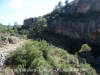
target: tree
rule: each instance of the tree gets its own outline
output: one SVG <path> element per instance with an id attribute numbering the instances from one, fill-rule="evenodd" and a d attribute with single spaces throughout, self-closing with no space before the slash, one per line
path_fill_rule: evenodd
<path id="1" fill-rule="evenodd" d="M 16 34 L 18 32 L 17 25 L 14 25 L 13 29 Z"/>
<path id="2" fill-rule="evenodd" d="M 56 5 L 55 8 L 56 10 L 58 7 L 58 5 Z"/>
<path id="3" fill-rule="evenodd" d="M 32 36 L 33 34 L 33 36 L 38 35 L 44 31 L 44 30 L 47 26 L 46 19 L 42 17 L 38 17 L 37 20 L 36 24 L 35 25 L 30 31 L 30 35 Z"/>
<path id="4" fill-rule="evenodd" d="M 16 22 L 15 21 L 14 26 L 17 26 L 19 24 Z"/>
<path id="5" fill-rule="evenodd" d="M 87 45 L 89 44 L 83 44 L 80 51 L 78 52 L 80 53 L 84 56 L 89 58 L 89 56 L 91 53 L 90 54 L 91 49 L 92 48 Z"/>
<path id="6" fill-rule="evenodd" d="M 10 26 L 11 25 L 9 21 L 8 26 Z"/>
<path id="7" fill-rule="evenodd" d="M 66 0 L 65 3 L 66 6 L 68 4 L 68 0 Z"/>
<path id="8" fill-rule="evenodd" d="M 80 51 L 78 52 L 86 52 L 91 51 L 91 48 L 87 45 L 89 44 L 83 44 Z"/>
<path id="9" fill-rule="evenodd" d="M 59 0 L 58 5 L 59 8 L 63 6 L 63 4 L 61 0 L 60 2 Z"/>
<path id="10" fill-rule="evenodd" d="M 37 20 L 35 27 L 37 28 L 38 32 L 42 32 L 43 31 L 45 27 L 47 27 L 46 19 L 42 17 L 38 17 Z"/>

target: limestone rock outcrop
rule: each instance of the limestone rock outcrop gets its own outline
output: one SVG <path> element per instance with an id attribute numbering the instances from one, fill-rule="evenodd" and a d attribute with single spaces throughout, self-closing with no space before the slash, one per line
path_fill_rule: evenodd
<path id="1" fill-rule="evenodd" d="M 51 21 L 51 24 L 49 26 L 51 25 L 53 29 L 54 27 L 55 32 L 58 33 L 69 36 L 72 38 L 92 38 L 90 39 L 95 40 L 100 37 L 99 35 L 100 33 L 100 15 L 97 17 L 92 19 L 88 18 L 90 19 L 86 22 L 78 21 L 74 21 L 74 22 L 70 20 L 65 22 L 62 20 L 58 20 L 56 19 Z M 91 13 L 96 12 L 94 13 L 99 12 L 100 12 L 100 0 L 76 0 L 72 1 L 70 6 L 64 8 L 66 14 L 67 13 Z M 85 17 L 84 19 L 86 19 Z"/>
<path id="2" fill-rule="evenodd" d="M 69 21 L 65 22 L 61 20 L 52 20 L 51 24 L 53 27 L 56 33 L 58 33 L 69 36 L 72 38 L 91 38 L 92 40 L 96 40 L 97 33 L 98 35 L 100 32 L 100 15 L 97 19 L 91 20 L 88 22 L 75 22 Z"/>
<path id="3" fill-rule="evenodd" d="M 34 26 L 37 20 L 37 18 L 27 18 L 29 19 L 25 19 L 23 22 L 23 25 L 27 27 L 31 27 Z"/>
<path id="4" fill-rule="evenodd" d="M 71 7 L 70 8 L 66 8 L 66 13 L 70 13 L 79 12 L 83 13 L 92 12 L 99 12 L 100 10 L 100 0 L 75 0 L 71 2 Z"/>
<path id="5" fill-rule="evenodd" d="M 77 12 L 91 12 L 100 11 L 100 0 L 79 0 L 78 4 L 77 5 Z"/>
<path id="6" fill-rule="evenodd" d="M 91 18 L 93 19 L 88 18 L 89 20 L 87 20 L 87 22 L 78 21 L 74 21 L 74 22 L 70 20 L 70 19 L 65 22 L 66 21 L 54 19 L 52 20 L 51 18 L 50 23 L 49 25 L 48 23 L 48 30 L 50 30 L 50 28 L 56 32 L 56 33 L 60 33 L 64 35 L 70 36 L 72 38 L 91 38 L 92 40 L 96 40 L 97 38 L 97 36 L 99 37 L 98 35 L 100 34 L 100 15 L 98 16 L 95 17 L 97 18 Z M 99 12 L 100 12 L 100 0 L 76 0 L 72 1 L 70 6 L 67 7 L 66 5 L 64 8 L 65 14 L 70 13 L 89 13 L 96 12 L 94 13 Z M 24 23 L 23 25 L 29 27 L 30 27 L 34 26 L 37 20 L 35 19 L 37 18 L 28 18 L 30 19 L 26 19 L 25 18 Z M 87 18 L 83 18 L 83 19 L 87 19 Z M 77 19 L 79 18 L 74 18 Z M 66 17 L 65 18 L 66 20 Z M 48 19 L 47 20 L 48 22 Z"/>

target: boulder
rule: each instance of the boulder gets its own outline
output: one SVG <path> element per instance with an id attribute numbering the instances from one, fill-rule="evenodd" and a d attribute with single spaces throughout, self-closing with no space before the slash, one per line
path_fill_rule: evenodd
<path id="1" fill-rule="evenodd" d="M 15 37 L 8 37 L 8 39 L 9 43 L 14 44 L 19 41 L 19 38 Z"/>

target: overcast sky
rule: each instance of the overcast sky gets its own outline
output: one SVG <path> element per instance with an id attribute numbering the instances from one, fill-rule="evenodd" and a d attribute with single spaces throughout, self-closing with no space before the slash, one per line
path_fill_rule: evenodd
<path id="1" fill-rule="evenodd" d="M 8 25 L 10 23 L 12 25 L 15 23 L 13 22 L 18 22 L 18 24 L 23 24 L 23 20 L 26 18 L 35 17 L 41 16 L 52 11 L 55 6 L 56 5 L 57 5 L 59 1 L 62 1 L 64 5 L 65 1 L 66 0 L 0 0 L 0 23 L 5 24 L 3 25 Z M 73 1 L 71 0 L 70 0 L 68 1 Z"/>

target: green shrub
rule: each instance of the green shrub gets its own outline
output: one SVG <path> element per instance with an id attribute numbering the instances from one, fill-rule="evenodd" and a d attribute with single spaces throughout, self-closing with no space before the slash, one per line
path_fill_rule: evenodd
<path id="1" fill-rule="evenodd" d="M 57 70 L 61 72 L 56 72 L 60 75 L 76 75 L 78 74 L 77 70 L 78 72 L 79 68 L 75 68 L 76 65 L 80 65 L 82 69 L 83 68 L 84 68 L 88 70 L 89 72 L 87 72 L 87 74 L 85 74 L 85 72 L 84 71 L 82 75 L 93 75 L 91 74 L 94 73 L 92 74 L 96 75 L 96 73 L 94 69 L 88 64 L 85 62 L 84 64 L 81 59 L 81 62 L 80 59 L 78 61 L 78 56 L 75 56 L 71 55 L 62 49 L 60 48 L 58 48 L 49 44 L 44 40 L 40 41 L 34 41 L 30 40 L 30 41 L 26 43 L 23 47 L 19 48 L 8 56 L 7 59 L 6 63 L 7 65 L 11 65 L 15 67 L 13 68 L 18 68 L 31 69 L 35 69 L 38 71 L 34 74 L 38 75 L 36 74 L 41 75 L 50 75 L 51 72 L 46 72 L 42 70 L 55 70 L 59 69 Z M 20 74 L 24 72 L 19 72 L 21 71 L 17 72 Z M 46 53 L 46 58 L 45 56 Z M 93 73 L 89 73 L 91 72 L 92 72 Z M 54 71 L 53 73 L 55 73 Z M 75 70 L 77 71 L 74 71 Z"/>
<path id="2" fill-rule="evenodd" d="M 81 50 L 78 52 L 82 53 L 80 52 L 86 52 L 91 51 L 91 48 L 87 45 L 89 44 L 83 44 Z"/>

